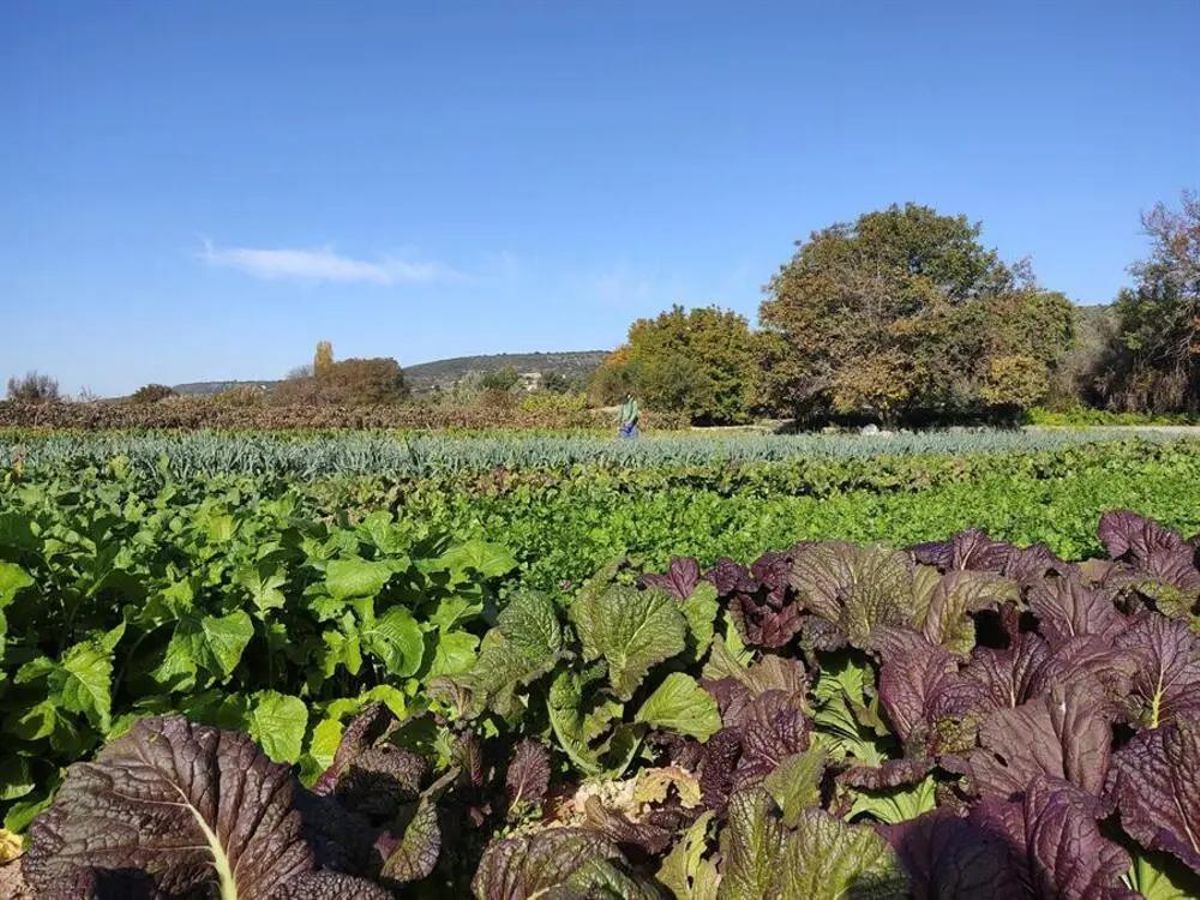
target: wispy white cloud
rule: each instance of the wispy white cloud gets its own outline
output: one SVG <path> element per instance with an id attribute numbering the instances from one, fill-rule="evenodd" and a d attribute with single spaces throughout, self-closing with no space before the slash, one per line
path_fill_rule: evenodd
<path id="1" fill-rule="evenodd" d="M 218 247 L 206 239 L 199 257 L 210 266 L 234 269 L 263 280 L 291 280 L 315 282 L 364 283 L 383 285 L 412 284 L 463 280 L 466 276 L 451 267 L 435 262 L 396 258 L 384 258 L 374 261 L 359 259 L 339 254 L 330 246 L 310 249 L 291 248 Z"/>

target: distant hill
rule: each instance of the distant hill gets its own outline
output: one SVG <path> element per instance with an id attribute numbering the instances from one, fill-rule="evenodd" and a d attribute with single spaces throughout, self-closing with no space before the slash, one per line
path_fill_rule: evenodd
<path id="1" fill-rule="evenodd" d="M 423 393 L 433 390 L 435 386 L 445 389 L 468 377 L 511 367 L 519 373 L 537 372 L 544 375 L 552 372 L 572 379 L 589 377 L 600 365 L 608 351 L 593 350 L 543 353 L 509 353 L 452 358 L 404 367 L 405 378 L 416 393 Z"/>
<path id="2" fill-rule="evenodd" d="M 178 394 L 186 396 L 207 396 L 216 394 L 239 387 L 251 387 L 261 389 L 270 389 L 280 382 L 276 381 L 236 381 L 195 382 L 175 385 L 171 388 Z"/>
<path id="3" fill-rule="evenodd" d="M 586 351 L 512 353 L 472 356 L 438 360 L 404 367 L 405 378 L 414 392 L 419 394 L 431 391 L 436 387 L 447 389 L 465 378 L 511 367 L 519 373 L 537 372 L 544 375 L 552 372 L 573 379 L 590 377 L 609 351 L 592 350 Z M 248 386 L 269 389 L 275 386 L 279 381 L 220 381 L 184 383 L 172 387 L 180 395 L 203 396 L 212 395 L 234 388 Z"/>

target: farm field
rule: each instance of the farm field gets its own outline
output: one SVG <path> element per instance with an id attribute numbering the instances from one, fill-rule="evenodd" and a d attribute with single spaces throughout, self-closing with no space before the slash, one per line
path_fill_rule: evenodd
<path id="1" fill-rule="evenodd" d="M 601 434 L 493 429 L 468 433 L 411 431 L 116 431 L 78 432 L 44 429 L 0 429 L 0 465 L 44 466 L 85 464 L 106 465 L 118 456 L 134 470 L 151 474 L 168 465 L 171 476 L 183 478 L 239 474 L 284 476 L 306 480 L 353 475 L 405 477 L 484 472 L 500 467 L 524 470 L 566 469 L 575 466 L 620 470 L 773 462 L 871 459 L 894 456 L 965 456 L 1008 451 L 1026 453 L 1134 439 L 1159 443 L 1196 435 L 1185 428 L 1092 427 L 1073 429 L 967 429 L 872 436 L 846 435 L 775 435 L 711 432 L 655 434 L 632 442 L 611 440 L 611 430 Z"/>
<path id="2" fill-rule="evenodd" d="M 1200 571 L 1189 535 L 1200 532 L 1200 441 L 1173 434 L 1087 430 L 844 437 L 672 436 L 627 443 L 578 435 L 222 434 L 0 433 L 0 806 L 9 843 L 32 836 L 21 862 L 0 869 L 34 891 L 56 879 L 84 878 L 103 826 L 145 813 L 139 791 L 210 791 L 163 762 L 149 787 L 133 767 L 149 747 L 219 769 L 230 752 L 285 786 L 267 804 L 299 854 L 292 896 L 518 896 L 698 898 L 976 896 L 982 878 L 1001 896 L 1195 896 L 1200 852 L 1189 829 L 1200 804 L 1184 774 L 1200 764 Z M 160 865 L 201 885 L 209 868 L 165 855 Z M 38 837 L 38 814 L 75 842 L 70 853 Z M 270 896 L 241 874 L 236 896 Z M 786 884 L 764 859 L 788 858 Z M 137 896 L 124 882 L 97 896 Z M 1181 812 L 1157 821 L 1167 797 Z M 1038 840 L 1015 841 L 1014 821 Z M 1030 732 L 1049 752 L 1027 753 Z"/>

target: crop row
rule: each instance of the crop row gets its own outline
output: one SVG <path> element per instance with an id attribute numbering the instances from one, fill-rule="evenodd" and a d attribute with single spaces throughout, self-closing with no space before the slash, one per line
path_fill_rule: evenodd
<path id="1" fill-rule="evenodd" d="M 987 453 L 1034 453 L 1130 439 L 1129 429 L 1090 429 L 1073 431 L 984 430 L 871 436 L 683 435 L 624 441 L 602 436 L 506 434 L 459 437 L 408 432 L 356 432 L 295 437 L 260 433 L 191 432 L 147 434 L 104 432 L 83 434 L 27 431 L 0 431 L 0 468 L 18 463 L 27 469 L 80 464 L 103 465 L 118 457 L 136 472 L 155 474 L 165 467 L 176 478 L 209 477 L 226 474 L 270 475 L 308 480 L 343 475 L 386 475 L 394 478 L 485 473 L 501 467 L 507 470 L 588 468 L 614 470 L 725 466 L 788 461 L 801 463 L 920 456 L 956 456 Z M 1137 434 L 1138 441 L 1176 444 L 1181 438 L 1148 430 Z"/>
<path id="2" fill-rule="evenodd" d="M 837 898 L 1185 898 L 1200 886 L 1200 636 L 1200 544 L 1129 511 L 1117 511 L 1099 521 L 1103 557 L 1070 563 L 1041 545 L 1018 547 L 974 530 L 908 548 L 806 540 L 745 565 L 723 558 L 710 568 L 683 556 L 655 575 L 618 563 L 605 568 L 569 598 L 518 590 L 493 614 L 474 610 L 453 627 L 480 640 L 448 671 L 394 673 L 388 649 L 375 663 L 376 687 L 326 704 L 269 692 L 244 704 L 204 701 L 178 715 L 151 715 L 107 729 L 112 740 L 91 764 L 70 766 L 52 804 L 36 816 L 25 853 L 0 871 L 13 896 L 295 898 L 475 897 L 484 900 L 540 897 L 705 900 L 833 900 Z M 381 517 L 352 540 L 343 536 L 323 572 L 307 549 L 299 567 L 316 571 L 299 601 L 285 594 L 275 632 L 293 605 L 305 606 L 332 634 L 333 668 L 306 680 L 315 691 L 364 661 L 346 652 L 346 619 L 369 607 L 380 620 L 401 612 L 421 628 L 428 599 L 396 592 L 417 570 L 430 580 L 442 614 L 457 570 L 474 586 L 502 565 L 496 549 L 449 550 L 473 562 L 390 563 L 368 575 L 398 547 Z M 99 683 L 70 647 L 63 656 L 24 663 L 11 682 L 24 686 L 43 678 L 57 691 L 56 715 L 95 730 Z M 178 652 L 156 662 L 193 678 L 212 675 L 208 656 Z M 6 578 L 10 609 L 43 587 L 9 562 Z M 124 630 L 92 627 L 89 649 L 107 649 L 125 668 Z M 229 643 L 204 636 L 188 643 L 219 658 Z M 284 664 L 290 644 L 278 638 L 263 654 Z M 331 567 L 349 549 L 364 556 L 336 575 Z M 296 723 L 311 707 L 319 720 L 311 732 Z M 298 782 L 286 763 L 303 758 Z M 156 539 L 168 550 L 171 526 Z"/>

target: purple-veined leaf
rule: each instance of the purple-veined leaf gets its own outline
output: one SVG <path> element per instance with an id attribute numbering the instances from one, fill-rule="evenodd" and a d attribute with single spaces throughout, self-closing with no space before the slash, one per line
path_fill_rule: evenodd
<path id="1" fill-rule="evenodd" d="M 159 891 L 172 895 L 213 888 L 225 897 L 258 900 L 287 895 L 283 886 L 300 885 L 314 873 L 313 851 L 302 838 L 301 817 L 293 802 L 297 786 L 287 767 L 273 763 L 244 735 L 192 724 L 180 717 L 142 719 L 124 736 L 102 750 L 94 762 L 73 765 L 53 805 L 33 823 L 31 849 L 23 858 L 24 875 L 36 892 L 49 891 L 52 885 L 77 878 L 80 872 L 95 870 L 101 878 L 120 871 L 145 872 Z M 330 899 L 383 895 L 368 884 L 344 876 L 325 885 Z"/>
<path id="2" fill-rule="evenodd" d="M 1193 719 L 1182 719 L 1157 729 L 1142 731 L 1114 755 L 1108 791 L 1117 806 L 1123 829 L 1148 849 L 1165 851 L 1176 856 L 1194 871 L 1200 873 L 1200 722 Z"/>

